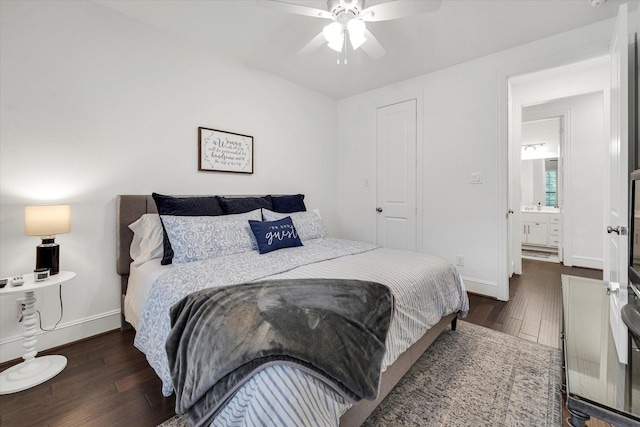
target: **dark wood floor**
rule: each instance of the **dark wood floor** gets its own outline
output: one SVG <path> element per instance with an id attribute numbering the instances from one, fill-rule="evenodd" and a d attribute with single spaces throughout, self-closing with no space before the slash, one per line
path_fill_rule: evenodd
<path id="1" fill-rule="evenodd" d="M 134 331 L 114 331 L 39 354 L 60 354 L 67 357 L 68 365 L 58 376 L 34 388 L 13 394 L 0 396 L 0 427 L 22 426 L 155 426 L 174 415 L 174 398 L 164 398 L 160 392 L 161 383 L 147 363 L 143 354 L 133 347 Z"/>
<path id="2" fill-rule="evenodd" d="M 479 325 L 532 341 L 561 349 L 560 336 L 562 324 L 562 302 L 561 275 L 565 274 L 596 279 L 602 279 L 602 271 L 590 269 L 570 267 L 555 263 L 523 259 L 523 275 L 514 275 L 510 281 L 510 299 L 508 303 L 476 295 L 470 295 L 470 312 L 466 320 Z"/>
<path id="3" fill-rule="evenodd" d="M 34 388 L 13 394 L 0 396 L 0 427 L 27 426 L 119 426 L 153 427 L 174 415 L 174 397 L 166 398 L 161 395 L 161 384 L 141 353 L 133 347 L 133 331 L 114 331 L 39 354 L 61 354 L 67 357 L 68 365 L 58 376 Z M 475 295 L 470 295 L 470 313 L 466 320 L 493 329 L 558 348 L 561 323 L 561 303 L 560 274 L 567 274 L 601 279 L 602 271 L 565 267 L 560 264 L 524 260 L 522 276 L 514 276 L 510 283 L 510 301 L 506 303 Z M 0 371 L 15 363 L 0 364 Z M 589 426 L 603 425 L 596 422 Z"/>

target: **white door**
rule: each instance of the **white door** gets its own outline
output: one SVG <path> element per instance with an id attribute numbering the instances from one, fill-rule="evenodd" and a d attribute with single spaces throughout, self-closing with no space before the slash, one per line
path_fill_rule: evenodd
<path id="1" fill-rule="evenodd" d="M 416 202 L 417 180 L 417 101 L 413 99 L 408 101 L 377 108 L 377 244 L 387 247 L 411 250 L 417 250 L 417 206 Z"/>
<path id="2" fill-rule="evenodd" d="M 611 130 L 608 153 L 608 182 L 607 235 L 605 246 L 604 280 L 610 284 L 610 323 L 620 363 L 626 363 L 627 355 L 627 330 L 621 319 L 621 309 L 627 302 L 626 288 L 628 281 L 628 238 L 626 230 L 628 223 L 628 184 L 629 176 L 628 153 L 628 25 L 627 4 L 622 4 L 619 9 L 611 47 L 610 126 Z"/>

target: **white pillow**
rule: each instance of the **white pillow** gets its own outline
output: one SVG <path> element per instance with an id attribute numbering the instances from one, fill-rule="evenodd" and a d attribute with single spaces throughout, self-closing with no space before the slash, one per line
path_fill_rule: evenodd
<path id="1" fill-rule="evenodd" d="M 180 216 L 162 215 L 162 220 L 174 252 L 173 263 L 183 263 L 196 261 L 249 251 L 257 249 L 257 243 L 249 225 L 249 220 L 262 221 L 260 208 L 247 213 L 215 216 Z"/>
<path id="2" fill-rule="evenodd" d="M 130 255 L 133 260 L 133 265 L 140 265 L 149 260 L 157 258 L 162 258 L 163 254 L 163 231 L 161 222 L 158 214 L 144 214 L 137 220 L 128 226 L 132 230 L 134 234 L 130 249 Z"/>
<path id="3" fill-rule="evenodd" d="M 319 238 L 323 238 L 328 236 L 327 232 L 318 210 L 298 212 L 288 213 L 279 213 L 263 208 L 262 211 L 262 216 L 265 221 L 274 221 L 288 216 L 291 217 L 293 224 L 301 240 L 309 240 Z"/>

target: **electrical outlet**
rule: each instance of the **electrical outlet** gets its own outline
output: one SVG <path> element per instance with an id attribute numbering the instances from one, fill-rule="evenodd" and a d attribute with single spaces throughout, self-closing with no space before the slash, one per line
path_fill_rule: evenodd
<path id="1" fill-rule="evenodd" d="M 20 321 L 23 315 L 23 313 L 26 308 L 26 298 L 18 298 L 20 299 L 16 299 L 16 311 L 17 319 Z"/>
<path id="2" fill-rule="evenodd" d="M 458 255 L 456 258 L 456 265 L 459 266 L 464 266 L 464 256 Z"/>

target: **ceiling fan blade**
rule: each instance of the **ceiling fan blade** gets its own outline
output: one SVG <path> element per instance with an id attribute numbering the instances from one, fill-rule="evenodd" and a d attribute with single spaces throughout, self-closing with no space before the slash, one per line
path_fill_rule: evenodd
<path id="1" fill-rule="evenodd" d="M 311 53 L 327 43 L 322 31 L 318 34 L 300 50 L 297 54 L 300 55 L 306 55 Z"/>
<path id="2" fill-rule="evenodd" d="M 364 9 L 360 14 L 363 20 L 371 22 L 390 20 L 436 11 L 441 7 L 442 0 L 396 0 L 375 5 Z"/>
<path id="3" fill-rule="evenodd" d="M 325 10 L 300 5 L 277 0 L 256 0 L 258 5 L 264 7 L 295 14 L 319 18 L 325 18 L 332 19 L 331 13 Z"/>
<path id="4" fill-rule="evenodd" d="M 360 48 L 368 55 L 373 59 L 378 59 L 383 56 L 384 56 L 386 52 L 380 43 L 371 32 L 367 29 L 365 32 L 366 41 L 362 44 Z"/>

